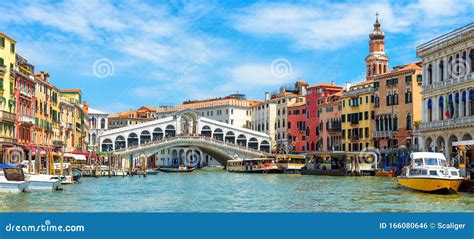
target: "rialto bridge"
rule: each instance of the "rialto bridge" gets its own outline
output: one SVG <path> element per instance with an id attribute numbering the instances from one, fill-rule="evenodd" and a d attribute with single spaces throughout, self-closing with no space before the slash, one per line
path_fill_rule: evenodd
<path id="1" fill-rule="evenodd" d="M 141 157 L 149 157 L 154 156 L 158 164 L 169 166 L 179 164 L 186 160 L 196 160 L 203 161 L 211 157 L 222 165 L 225 165 L 227 160 L 234 159 L 235 157 L 244 158 L 258 157 L 268 155 L 271 150 L 270 137 L 266 134 L 248 129 L 233 126 L 229 124 L 203 117 L 191 110 L 184 110 L 172 116 L 143 123 L 106 131 L 99 136 L 99 140 L 102 151 L 111 151 L 117 156 L 123 159 L 134 159 L 134 161 Z"/>

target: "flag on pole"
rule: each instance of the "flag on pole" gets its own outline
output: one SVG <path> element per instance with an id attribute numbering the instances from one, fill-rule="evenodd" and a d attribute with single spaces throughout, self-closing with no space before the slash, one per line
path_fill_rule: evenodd
<path id="1" fill-rule="evenodd" d="M 445 103 L 444 101 L 445 111 L 445 115 L 447 119 L 450 119 L 450 112 L 448 99 L 449 98 L 445 97 Z"/>

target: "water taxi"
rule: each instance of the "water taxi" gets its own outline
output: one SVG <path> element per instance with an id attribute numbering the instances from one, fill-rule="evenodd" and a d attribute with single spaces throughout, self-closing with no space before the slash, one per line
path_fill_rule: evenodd
<path id="1" fill-rule="evenodd" d="M 60 179 L 57 175 L 41 174 L 37 174 L 31 173 L 29 172 L 34 172 L 34 162 L 33 160 L 31 164 L 32 166 L 30 169 L 28 161 L 23 161 L 19 166 L 23 171 L 25 176 L 25 180 L 29 182 L 30 183 L 29 188 L 29 190 L 62 190 L 61 185 L 61 177 Z"/>
<path id="2" fill-rule="evenodd" d="M 279 170 L 280 171 L 284 173 L 298 173 L 302 170 L 300 169 L 305 166 L 306 156 L 307 155 L 289 154 L 287 155 L 276 155 L 275 160 L 276 158 L 276 164 Z"/>
<path id="3" fill-rule="evenodd" d="M 463 180 L 459 173 L 459 169 L 449 166 L 445 157 L 442 153 L 422 152 L 419 152 L 410 154 L 411 164 L 403 168 L 401 174 L 397 178 L 397 183 L 402 186 L 407 188 L 429 193 L 457 193 L 460 185 Z"/>
<path id="4" fill-rule="evenodd" d="M 280 171 L 277 165 L 274 161 L 274 159 L 268 158 L 253 158 L 251 159 L 242 159 L 228 160 L 226 168 L 228 172 L 252 173 L 276 173 L 280 172 Z"/>

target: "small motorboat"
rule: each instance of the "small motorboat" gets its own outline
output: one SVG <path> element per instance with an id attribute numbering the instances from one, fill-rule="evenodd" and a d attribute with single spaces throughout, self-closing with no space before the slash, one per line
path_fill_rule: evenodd
<path id="1" fill-rule="evenodd" d="M 375 176 L 380 177 L 396 177 L 397 175 L 397 173 L 396 168 L 390 167 L 386 167 L 384 168 L 380 171 L 376 172 Z"/>
<path id="2" fill-rule="evenodd" d="M 425 152 L 418 152 L 414 153 L 411 153 L 411 164 L 403 168 L 401 173 L 397 178 L 397 183 L 402 186 L 411 189 L 423 192 L 432 193 L 440 193 L 444 194 L 457 193 L 458 190 L 463 180 L 459 173 L 459 169 L 448 166 L 445 156 L 441 153 Z"/>
<path id="3" fill-rule="evenodd" d="M 29 188 L 29 190 L 52 190 L 56 191 L 57 190 L 62 190 L 61 185 L 61 179 L 54 175 L 38 174 L 25 174 L 25 179 L 30 183 Z"/>
<path id="4" fill-rule="evenodd" d="M 29 186 L 29 182 L 25 180 L 25 177 L 22 169 L 20 168 L 13 168 L 12 166 L 8 166 L 4 164 L 0 165 L 1 169 L 0 173 L 0 193 L 16 193 L 23 192 L 27 191 Z"/>
<path id="5" fill-rule="evenodd" d="M 177 168 L 160 167 L 159 170 L 159 171 L 166 172 L 174 172 L 178 173 L 183 172 L 192 172 L 197 168 L 191 167 L 181 166 Z"/>

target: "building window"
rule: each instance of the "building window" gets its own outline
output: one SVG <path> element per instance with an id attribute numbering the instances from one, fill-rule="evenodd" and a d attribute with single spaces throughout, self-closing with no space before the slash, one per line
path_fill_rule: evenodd
<path id="1" fill-rule="evenodd" d="M 408 113 L 406 117 L 406 130 L 412 130 L 412 118 L 410 113 Z"/>
<path id="2" fill-rule="evenodd" d="M 432 83 L 432 75 L 433 77 L 432 72 L 432 66 L 431 63 L 428 67 L 428 84 L 431 85 Z"/>
<path id="3" fill-rule="evenodd" d="M 11 53 L 15 53 L 15 43 L 11 43 L 11 50 L 10 48 L 11 52 Z"/>
<path id="4" fill-rule="evenodd" d="M 439 65 L 440 75 L 440 81 L 444 81 L 444 63 L 442 60 Z"/>

